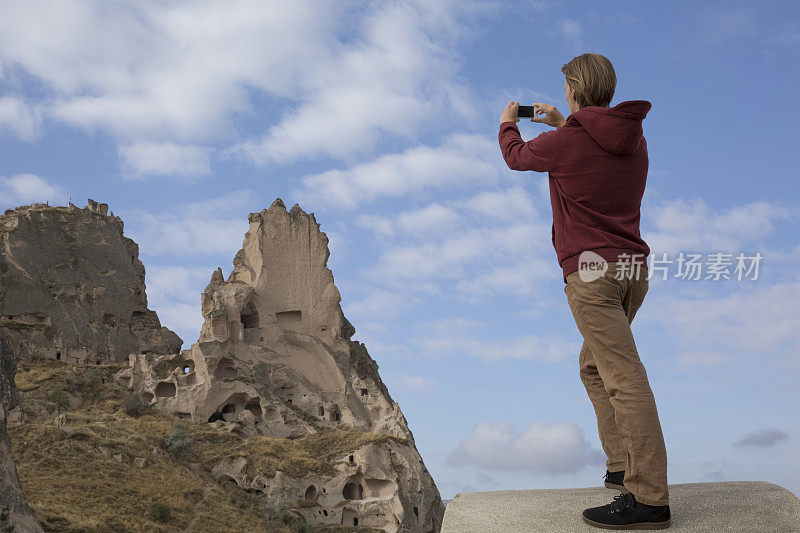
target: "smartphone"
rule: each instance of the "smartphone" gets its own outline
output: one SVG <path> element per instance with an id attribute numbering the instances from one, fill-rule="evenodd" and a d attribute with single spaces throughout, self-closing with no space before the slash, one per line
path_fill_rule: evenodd
<path id="1" fill-rule="evenodd" d="M 537 106 L 526 106 L 520 105 L 518 108 L 518 118 L 533 118 L 538 117 L 540 112 Z"/>

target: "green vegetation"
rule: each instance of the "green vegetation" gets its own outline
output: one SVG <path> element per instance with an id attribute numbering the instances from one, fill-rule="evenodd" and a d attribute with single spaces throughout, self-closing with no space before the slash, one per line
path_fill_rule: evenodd
<path id="1" fill-rule="evenodd" d="M 170 507 L 166 504 L 162 502 L 153 502 L 150 506 L 149 511 L 149 515 L 157 522 L 164 523 L 168 522 L 171 517 L 171 511 Z"/>
<path id="2" fill-rule="evenodd" d="M 123 400 L 122 407 L 125 413 L 129 416 L 136 418 L 146 414 L 151 414 L 153 410 L 151 405 L 144 402 L 139 395 L 133 394 L 127 394 Z"/>
<path id="3" fill-rule="evenodd" d="M 265 398 L 270 396 L 270 365 L 264 362 L 257 362 L 253 368 L 253 386 L 260 395 Z"/>
<path id="4" fill-rule="evenodd" d="M 194 442 L 189 433 L 187 426 L 179 420 L 174 420 L 173 425 L 172 432 L 163 439 L 164 447 L 175 459 L 187 461 L 191 459 L 191 447 Z"/>
<path id="5" fill-rule="evenodd" d="M 54 390 L 45 398 L 48 403 L 48 408 L 51 410 L 55 409 L 58 414 L 65 410 L 69 407 L 69 399 L 67 395 L 59 388 Z"/>

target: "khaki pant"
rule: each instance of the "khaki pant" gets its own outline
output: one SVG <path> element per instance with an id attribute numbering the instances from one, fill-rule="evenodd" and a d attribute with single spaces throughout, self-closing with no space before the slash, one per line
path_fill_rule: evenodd
<path id="1" fill-rule="evenodd" d="M 596 413 L 600 440 L 607 457 L 607 469 L 612 472 L 625 470 L 624 485 L 640 502 L 651 505 L 669 505 L 666 449 L 655 401 L 644 367 L 638 355 L 630 325 L 648 290 L 647 269 L 643 267 L 633 271 L 617 262 L 608 262 L 609 268 L 601 278 L 584 282 L 577 270 L 566 277 L 565 293 L 577 326 L 584 339 L 580 354 L 580 375 Z M 621 279 L 615 279 L 619 270 L 626 275 Z"/>

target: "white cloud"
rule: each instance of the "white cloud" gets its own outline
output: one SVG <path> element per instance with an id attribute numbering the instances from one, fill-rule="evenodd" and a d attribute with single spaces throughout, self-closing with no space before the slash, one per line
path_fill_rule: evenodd
<path id="1" fill-rule="evenodd" d="M 490 265 L 488 269 L 472 277 L 461 280 L 456 285 L 456 289 L 467 299 L 473 302 L 482 298 L 498 294 L 512 294 L 521 297 L 537 294 L 542 291 L 543 285 L 552 283 L 560 276 L 558 267 L 554 267 L 554 253 L 552 257 L 536 257 L 520 260 L 510 265 Z"/>
<path id="2" fill-rule="evenodd" d="M 538 220 L 540 216 L 531 196 L 522 186 L 513 186 L 507 189 L 481 191 L 470 197 L 453 200 L 444 204 L 434 202 L 422 207 L 398 213 L 393 216 L 375 215 L 370 214 L 360 215 L 356 220 L 357 225 L 369 230 L 381 237 L 397 237 L 403 240 L 429 239 L 436 236 L 456 233 L 472 225 Z"/>
<path id="3" fill-rule="evenodd" d="M 259 164 L 325 155 L 340 158 L 370 153 L 380 139 L 387 134 L 400 136 L 405 139 L 416 139 L 422 130 L 438 119 L 473 120 L 465 87 L 456 83 L 457 64 L 448 49 L 456 39 L 466 35 L 461 26 L 461 18 L 481 8 L 478 2 L 426 1 L 376 3 L 380 8 L 369 8 L 360 23 L 361 32 L 348 47 L 335 42 L 334 53 L 307 66 L 313 73 L 304 87 L 302 99 L 285 114 L 283 120 L 272 128 L 259 140 L 246 142 L 233 149 Z"/>
<path id="4" fill-rule="evenodd" d="M 769 46 L 777 45 L 794 46 L 800 43 L 800 30 L 796 29 L 792 29 L 775 34 L 769 34 L 769 36 L 762 40 L 762 44 Z"/>
<path id="5" fill-rule="evenodd" d="M 699 30 L 698 35 L 698 42 L 705 45 L 718 45 L 730 40 L 755 36 L 758 32 L 757 26 L 751 23 L 756 15 L 752 10 L 737 8 L 722 10 L 709 6 L 698 12 L 699 16 L 696 23 Z"/>
<path id="6" fill-rule="evenodd" d="M 685 252 L 740 252 L 744 246 L 750 246 L 773 232 L 773 222 L 781 220 L 789 220 L 797 218 L 797 208 L 783 206 L 761 201 L 717 211 L 708 206 L 701 198 L 688 200 L 676 199 L 651 207 L 645 213 L 645 224 L 649 231 L 643 231 L 643 237 L 655 254 Z"/>
<path id="7" fill-rule="evenodd" d="M 17 64 L 52 88 L 55 116 L 77 126 L 107 129 L 125 140 L 146 137 L 157 139 L 172 138 L 180 140 L 217 137 L 231 132 L 230 114 L 251 109 L 245 89 L 250 86 L 285 97 L 294 93 L 312 74 L 306 67 L 329 59 L 328 49 L 345 12 L 334 5 L 300 1 L 280 5 L 248 0 L 225 2 L 204 1 L 187 4 L 144 2 L 129 6 L 72 0 L 56 3 L 31 1 L 6 3 L 0 25 L 0 56 L 7 64 Z"/>
<path id="8" fill-rule="evenodd" d="M 18 98 L 14 97 L 4 97 L 0 99 L 0 133 L 5 132 L 22 140 L 29 141 L 35 140 L 38 135 L 42 120 L 42 112 L 38 107 L 30 105 Z"/>
<path id="9" fill-rule="evenodd" d="M 122 174 L 128 178 L 141 178 L 151 176 L 166 176 L 184 179 L 190 181 L 211 174 L 210 159 L 208 149 L 200 146 L 186 145 L 178 145 L 171 142 L 156 143 L 152 142 L 136 142 L 119 148 L 119 154 L 122 164 Z"/>
<path id="10" fill-rule="evenodd" d="M 498 487 L 499 483 L 492 477 L 483 472 L 477 472 L 476 475 L 476 482 L 478 486 L 485 487 L 489 486 L 492 487 Z"/>
<path id="11" fill-rule="evenodd" d="M 576 348 L 575 344 L 552 335 L 544 336 L 526 335 L 509 338 L 488 338 L 481 330 L 483 324 L 472 320 L 460 318 L 447 318 L 420 326 L 419 331 L 410 342 L 414 347 L 414 352 L 429 357 L 442 357 L 471 355 L 484 361 L 494 361 L 506 359 L 533 360 L 555 363 L 574 356 Z"/>
<path id="12" fill-rule="evenodd" d="M 779 441 L 788 440 L 789 436 L 785 431 L 775 428 L 762 428 L 762 429 L 755 431 L 739 440 L 734 443 L 735 446 L 748 446 L 765 448 L 775 446 Z"/>
<path id="13" fill-rule="evenodd" d="M 380 327 L 374 322 L 392 320 L 417 305 L 424 305 L 426 297 L 452 295 L 473 302 L 499 295 L 510 295 L 521 298 L 540 295 L 546 290 L 547 280 L 556 280 L 560 276 L 553 264 L 549 222 L 540 219 L 536 203 L 541 201 L 521 186 L 515 185 L 505 189 L 488 190 L 443 202 L 435 202 L 391 215 L 365 214 L 355 219 L 358 225 L 373 232 L 381 252 L 376 262 L 361 268 L 359 286 L 352 288 L 365 294 L 361 300 L 347 306 L 348 313 L 372 323 L 371 330 L 384 332 L 388 327 Z M 515 352 L 525 351 L 520 344 L 516 347 L 505 347 Z M 478 344 L 471 349 L 485 353 Z M 530 339 L 535 345 L 539 339 Z M 532 352 L 541 353 L 541 347 Z"/>
<path id="14" fill-rule="evenodd" d="M 355 317 L 360 317 L 366 320 L 374 320 L 377 318 L 388 319 L 395 318 L 407 310 L 412 308 L 416 299 L 411 295 L 379 288 L 369 288 L 366 296 L 361 299 L 351 303 L 346 303 L 345 305 L 348 316 Z M 352 290 L 358 290 L 360 287 L 353 286 Z"/>
<path id="15" fill-rule="evenodd" d="M 7 208 L 14 207 L 21 204 L 40 203 L 49 203 L 53 205 L 66 205 L 68 197 L 67 193 L 61 186 L 53 184 L 34 174 L 26 173 L 15 175 L 9 178 L 0 178 L 0 206 Z"/>
<path id="16" fill-rule="evenodd" d="M 580 22 L 571 18 L 564 18 L 559 21 L 557 27 L 558 31 L 563 38 L 575 49 L 581 48 L 583 45 L 583 30 Z"/>
<path id="17" fill-rule="evenodd" d="M 675 361 L 690 371 L 694 371 L 697 367 L 716 367 L 729 362 L 733 359 L 732 355 L 727 353 L 700 351 L 689 351 L 680 353 L 675 357 Z"/>
<path id="18" fill-rule="evenodd" d="M 404 374 L 399 374 L 387 373 L 383 375 L 383 379 L 389 386 L 391 391 L 402 390 L 419 393 L 422 392 L 432 392 L 436 390 L 436 383 L 433 379 L 421 376 Z"/>
<path id="19" fill-rule="evenodd" d="M 408 235 L 415 235 L 446 232 L 450 232 L 459 221 L 460 217 L 454 210 L 435 203 L 422 208 L 400 213 L 392 221 L 388 217 L 372 215 L 362 215 L 356 221 L 358 225 L 374 231 L 385 236 L 392 236 L 396 231 Z"/>
<path id="20" fill-rule="evenodd" d="M 346 157 L 368 153 L 386 136 L 414 139 L 437 118 L 474 120 L 472 97 L 459 79 L 455 44 L 472 34 L 464 29 L 466 22 L 489 14 L 486 3 L 478 1 L 416 0 L 375 3 L 298 1 L 283 3 L 236 0 L 223 3 L 206 0 L 189 3 L 142 2 L 126 5 L 68 0 L 54 4 L 40 0 L 5 2 L 0 23 L 0 61 L 6 67 L 20 68 L 43 83 L 48 101 L 48 116 L 81 128 L 108 131 L 124 144 L 141 141 L 187 144 L 232 143 L 235 152 L 259 163 L 321 156 Z M 264 137 L 244 140 L 238 133 L 237 118 L 243 116 L 263 122 Z M 281 104 L 280 116 L 269 108 L 254 109 L 255 97 Z M 29 125 L 17 130 L 28 136 L 31 122 L 17 118 L 16 123 Z"/>
<path id="21" fill-rule="evenodd" d="M 800 308 L 796 304 L 800 295 L 800 281 L 791 281 L 766 285 L 763 280 L 747 281 L 729 281 L 739 289 L 720 296 L 707 289 L 694 291 L 690 294 L 680 294 L 674 291 L 669 294 L 658 292 L 658 299 L 651 302 L 651 312 L 637 315 L 638 320 L 658 323 L 660 328 L 679 333 L 681 341 L 691 348 L 689 353 L 678 359 L 684 363 L 709 365 L 724 364 L 730 357 L 745 354 L 748 358 L 757 357 L 763 360 L 786 354 L 796 357 L 800 347 L 796 333 L 797 325 L 800 321 Z"/>
<path id="22" fill-rule="evenodd" d="M 588 465 L 601 465 L 605 458 L 602 452 L 591 447 L 579 425 L 572 422 L 534 422 L 521 435 L 507 422 L 500 422 L 495 425 L 484 419 L 475 426 L 470 436 L 460 442 L 447 458 L 448 465 L 457 467 L 470 466 L 500 471 L 522 471 L 533 474 L 560 475 L 578 472 Z"/>
<path id="23" fill-rule="evenodd" d="M 484 227 L 477 225 L 453 231 L 441 238 L 428 239 L 420 243 L 394 245 L 390 244 L 375 264 L 362 271 L 369 279 L 395 285 L 411 280 L 453 280 L 458 281 L 472 277 L 475 270 L 479 272 L 505 265 L 535 264 L 534 258 L 542 254 L 545 247 L 549 242 L 549 235 L 540 224 L 520 223 L 509 226 L 494 226 Z M 532 277 L 540 273 L 535 268 L 529 272 Z"/>
<path id="24" fill-rule="evenodd" d="M 355 221 L 356 225 L 373 232 L 377 235 L 382 237 L 391 236 L 395 233 L 396 229 L 391 218 L 386 216 L 370 214 L 364 214 L 357 217 Z"/>
<path id="25" fill-rule="evenodd" d="M 175 331 L 184 341 L 184 350 L 197 340 L 203 320 L 201 305 L 201 294 L 208 283 L 215 268 L 211 267 L 186 267 L 175 265 L 165 265 L 161 266 L 148 266 L 146 270 L 146 289 L 149 307 L 157 312 L 163 325 Z"/>
<path id="26" fill-rule="evenodd" d="M 385 154 L 372 161 L 341 170 L 332 170 L 302 177 L 303 189 L 294 193 L 309 203 L 348 209 L 353 209 L 379 197 L 397 197 L 445 188 L 469 188 L 479 185 L 493 185 L 498 183 L 503 169 L 498 162 L 499 157 L 496 140 L 483 135 L 451 134 L 439 147 L 433 148 L 423 144 L 409 148 L 400 153 Z"/>
<path id="27" fill-rule="evenodd" d="M 504 190 L 489 190 L 480 192 L 469 198 L 454 202 L 459 211 L 465 210 L 472 213 L 476 216 L 484 217 L 489 220 L 511 222 L 521 220 L 540 220 L 542 216 L 535 205 L 533 196 L 521 186 L 514 186 Z M 549 194 L 545 189 L 540 197 L 547 199 Z M 547 180 L 542 180 L 541 183 L 547 184 Z"/>
<path id="28" fill-rule="evenodd" d="M 123 216 L 126 221 L 126 232 L 139 243 L 142 254 L 188 255 L 221 254 L 232 258 L 241 247 L 249 225 L 247 214 L 269 206 L 256 206 L 257 199 L 250 190 L 241 190 L 228 193 L 216 199 L 178 206 L 168 211 L 156 213 L 143 210 L 133 210 Z"/>

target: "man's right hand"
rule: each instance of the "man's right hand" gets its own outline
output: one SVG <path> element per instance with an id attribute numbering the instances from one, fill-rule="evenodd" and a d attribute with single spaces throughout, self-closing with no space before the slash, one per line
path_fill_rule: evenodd
<path id="1" fill-rule="evenodd" d="M 554 127 L 559 127 L 564 125 L 566 121 L 562 114 L 554 106 L 544 103 L 533 103 L 532 105 L 536 106 L 540 111 L 545 113 L 546 116 L 542 117 L 535 117 L 530 120 L 533 122 L 543 123 Z"/>

